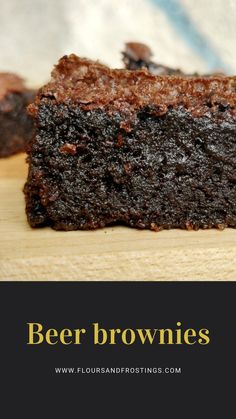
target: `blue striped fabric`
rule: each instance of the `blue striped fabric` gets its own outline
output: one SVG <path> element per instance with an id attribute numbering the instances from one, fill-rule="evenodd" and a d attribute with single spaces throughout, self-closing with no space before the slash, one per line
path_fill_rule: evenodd
<path id="1" fill-rule="evenodd" d="M 196 26 L 179 0 L 150 0 L 155 6 L 160 8 L 166 15 L 169 21 L 176 32 L 196 54 L 202 58 L 207 65 L 208 71 L 212 71 L 217 69 L 221 69 L 227 73 L 233 72 L 229 65 L 224 62 L 221 57 L 212 45 L 210 41 L 201 33 L 201 29 Z"/>

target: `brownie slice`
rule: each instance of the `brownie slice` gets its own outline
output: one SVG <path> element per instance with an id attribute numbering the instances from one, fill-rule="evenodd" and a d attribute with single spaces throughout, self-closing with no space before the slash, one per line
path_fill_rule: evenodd
<path id="1" fill-rule="evenodd" d="M 70 55 L 62 58 L 52 73 L 52 80 L 40 90 L 34 104 L 29 106 L 29 111 L 36 121 L 37 133 L 28 150 L 29 173 L 25 189 L 27 218 L 32 227 L 49 225 L 56 229 L 68 230 L 81 229 L 93 229 L 113 223 L 121 223 L 134 227 L 157 230 L 164 228 L 183 228 L 191 229 L 236 226 L 236 77 L 191 78 L 170 76 L 153 76 L 146 70 L 112 70 L 98 63 Z"/>
<path id="2" fill-rule="evenodd" d="M 141 43 L 135 42 L 129 42 L 125 44 L 125 50 L 126 51 L 122 52 L 123 57 L 123 61 L 126 69 L 132 70 L 136 70 L 146 68 L 151 74 L 156 75 L 176 75 L 188 77 L 196 77 L 200 75 L 197 72 L 191 74 L 187 74 L 183 72 L 179 69 L 175 69 L 152 61 L 151 57 L 153 56 L 151 49 L 146 45 Z M 210 74 L 205 74 L 200 76 L 208 77 L 211 76 L 220 76 L 224 75 L 223 73 L 218 71 L 219 72 L 214 72 Z"/>
<path id="3" fill-rule="evenodd" d="M 26 108 L 34 99 L 36 92 L 26 88 L 21 78 L 14 74 L 6 73 L 0 73 L 0 157 L 5 157 L 18 152 L 24 151 L 27 142 L 32 138 L 33 132 L 33 120 L 28 116 Z"/>
<path id="4" fill-rule="evenodd" d="M 126 69 L 132 70 L 136 70 L 140 69 L 145 68 L 149 71 L 154 75 L 183 75 L 184 73 L 179 69 L 174 69 L 164 65 L 153 62 L 151 58 L 153 54 L 150 48 L 146 45 L 142 43 L 134 42 L 129 42 L 125 44 L 125 50 L 126 51 L 122 52 L 123 57 L 123 61 L 125 65 Z"/>

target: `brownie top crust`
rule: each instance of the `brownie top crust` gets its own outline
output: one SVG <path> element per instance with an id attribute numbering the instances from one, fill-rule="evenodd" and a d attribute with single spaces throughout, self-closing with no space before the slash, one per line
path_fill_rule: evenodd
<path id="1" fill-rule="evenodd" d="M 229 77 L 223 76 L 215 76 L 207 78 L 201 77 L 161 76 L 154 76 L 144 69 L 135 71 L 122 69 L 111 69 L 99 63 L 70 54 L 72 55 L 62 57 L 52 72 L 52 77 L 49 83 L 39 90 L 35 103 L 29 106 L 29 111 L 32 116 L 37 116 L 37 109 L 42 100 L 50 100 L 56 103 L 62 103 L 79 106 L 86 110 L 90 110 L 100 108 L 112 113 L 119 112 L 131 114 L 144 107 L 151 107 L 156 115 L 164 115 L 169 108 L 182 106 L 196 116 L 215 111 L 219 109 L 219 105 L 235 115 L 236 109 L 236 76 Z"/>
<path id="2" fill-rule="evenodd" d="M 0 100 L 1 100 L 9 93 L 19 93 L 25 90 L 26 90 L 23 79 L 16 75 L 12 73 L 0 73 Z"/>

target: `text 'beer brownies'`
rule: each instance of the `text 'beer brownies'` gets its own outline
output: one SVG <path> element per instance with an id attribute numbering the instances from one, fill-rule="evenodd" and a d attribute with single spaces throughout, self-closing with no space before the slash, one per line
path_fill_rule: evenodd
<path id="1" fill-rule="evenodd" d="M 68 230 L 79 229 L 93 229 L 113 223 L 120 223 L 139 228 L 147 228 L 157 231 L 163 228 L 184 228 L 191 229 L 236 226 L 236 77 L 209 77 L 155 76 L 146 70 L 112 70 L 98 63 L 71 55 L 63 57 L 53 71 L 51 81 L 40 90 L 33 105 L 29 105 L 29 111 L 35 120 L 38 131 L 28 149 L 29 175 L 25 186 L 26 208 L 29 223 L 33 227 L 49 225 L 56 229 Z"/>

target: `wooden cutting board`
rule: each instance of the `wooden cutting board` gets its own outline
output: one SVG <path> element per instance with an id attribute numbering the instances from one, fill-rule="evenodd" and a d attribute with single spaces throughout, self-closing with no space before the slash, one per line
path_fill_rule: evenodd
<path id="1" fill-rule="evenodd" d="M 89 231 L 57 232 L 49 228 L 37 229 L 32 229 L 27 225 L 24 209 L 24 200 L 22 189 L 26 178 L 27 168 L 25 161 L 25 155 L 21 154 L 7 159 L 0 159 L 0 280 L 155 280 L 236 280 L 236 230 L 228 229 L 221 231 L 213 230 L 193 232 L 177 230 L 163 231 L 158 233 L 133 229 L 126 227 L 111 227 L 95 231 Z"/>

